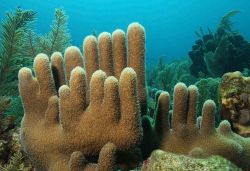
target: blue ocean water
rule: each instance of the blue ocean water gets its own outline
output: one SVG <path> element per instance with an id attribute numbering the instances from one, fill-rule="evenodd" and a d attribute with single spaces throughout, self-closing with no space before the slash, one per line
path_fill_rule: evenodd
<path id="1" fill-rule="evenodd" d="M 165 56 L 166 61 L 187 56 L 187 54 L 197 37 L 194 33 L 201 25 L 205 31 L 207 27 L 214 31 L 222 16 L 233 10 L 240 10 L 241 12 L 233 18 L 235 28 L 244 36 L 246 40 L 250 41 L 250 25 L 249 21 L 250 13 L 250 0 L 189 0 L 187 1 L 181 0 L 107 0 L 103 1 L 99 0 L 73 0 L 75 1 L 66 0 L 0 0 L 0 20 L 2 20 L 6 11 L 13 10 L 18 6 L 24 9 L 32 9 L 38 12 L 36 26 L 37 33 L 45 33 L 49 31 L 51 22 L 54 16 L 54 8 L 63 7 L 69 17 L 69 27 L 72 37 L 72 45 L 82 46 L 83 38 L 89 34 L 94 30 L 98 33 L 105 31 L 111 32 L 117 28 L 126 30 L 129 23 L 136 21 L 141 23 L 146 29 L 147 35 L 147 60 L 149 63 L 154 62 L 161 56 Z"/>

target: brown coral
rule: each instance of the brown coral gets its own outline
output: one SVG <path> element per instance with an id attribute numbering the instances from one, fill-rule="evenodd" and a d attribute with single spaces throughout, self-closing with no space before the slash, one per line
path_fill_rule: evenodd
<path id="1" fill-rule="evenodd" d="M 205 101 L 203 108 L 201 122 L 196 121 L 196 106 L 198 93 L 198 89 L 194 86 L 186 87 L 183 83 L 179 83 L 175 86 L 173 107 L 172 126 L 171 128 L 168 121 L 169 105 L 169 94 L 165 92 L 161 93 L 158 102 L 158 112 L 152 127 L 149 121 L 147 126 L 148 130 L 143 130 L 148 134 L 157 137 L 160 143 L 155 145 L 159 148 L 165 151 L 169 151 L 174 153 L 190 155 L 196 157 L 211 155 L 219 155 L 224 157 L 244 169 L 250 169 L 250 138 L 244 138 L 232 132 L 230 125 L 227 121 L 223 121 L 217 129 L 215 128 L 214 117 L 216 108 L 215 103 L 211 100 Z"/>
<path id="2" fill-rule="evenodd" d="M 241 135 L 246 137 L 250 136 L 250 77 L 244 77 L 241 73 L 237 71 L 238 72 L 233 72 L 224 74 L 221 81 L 219 88 L 220 98 L 220 102 L 222 106 L 221 108 L 221 112 L 224 118 L 228 119 L 231 122 L 235 132 Z"/>
<path id="3" fill-rule="evenodd" d="M 141 138 L 140 115 L 137 93 L 137 81 L 135 72 L 131 68 L 127 68 L 122 71 L 119 82 L 114 76 L 107 77 L 103 71 L 99 70 L 94 73 L 91 78 L 89 87 L 90 91 L 89 105 L 87 105 L 86 100 L 87 84 L 85 71 L 80 67 L 74 68 L 71 72 L 69 84 L 61 86 L 59 90 L 59 98 L 56 94 L 55 82 L 51 70 L 53 62 L 50 64 L 47 55 L 40 54 L 35 58 L 34 65 L 36 77 L 33 77 L 30 69 L 26 68 L 22 68 L 19 73 L 19 87 L 22 98 L 25 113 L 21 127 L 21 143 L 24 150 L 29 156 L 36 168 L 40 170 L 68 170 L 68 164 L 71 154 L 76 151 L 80 151 L 84 156 L 93 155 L 97 155 L 106 143 L 111 142 L 120 150 L 128 149 L 138 144 Z"/>
<path id="4" fill-rule="evenodd" d="M 124 31 L 118 29 L 113 32 L 112 35 L 106 32 L 102 33 L 98 36 L 98 42 L 95 36 L 87 36 L 84 40 L 83 46 L 84 50 L 84 59 L 86 69 L 87 81 L 89 84 L 90 78 L 95 71 L 99 69 L 103 70 L 108 76 L 114 76 L 118 79 L 122 71 L 126 66 L 131 67 L 134 69 L 137 75 L 138 83 L 138 95 L 140 103 L 141 109 L 141 114 L 146 114 L 147 109 L 146 94 L 145 71 L 145 30 L 139 23 L 133 23 L 128 26 L 127 35 L 127 48 L 126 45 L 126 39 Z"/>
<path id="5" fill-rule="evenodd" d="M 84 41 L 84 61 L 79 49 L 73 46 L 66 49 L 63 60 L 61 53 L 56 52 L 52 54 L 50 64 L 47 56 L 43 54 L 39 54 L 34 61 L 34 65 L 36 78 L 33 78 L 30 70 L 26 68 L 21 69 L 19 73 L 19 86 L 25 110 L 25 114 L 22 122 L 21 137 L 23 147 L 30 157 L 37 168 L 52 170 L 57 170 L 54 167 L 66 168 L 70 155 L 75 151 L 80 151 L 84 155 L 98 155 L 101 149 L 106 143 L 110 142 L 114 143 L 117 149 L 122 151 L 136 146 L 141 141 L 142 133 L 139 114 L 140 114 L 139 102 L 142 109 L 146 109 L 145 68 L 145 34 L 144 29 L 139 23 L 132 23 L 128 29 L 128 56 L 126 53 L 125 33 L 120 30 L 116 30 L 112 36 L 108 33 L 101 33 L 97 41 L 94 36 L 88 36 Z M 136 75 L 132 68 L 123 69 L 130 65 L 135 67 Z M 139 92 L 137 100 L 137 76 Z M 82 68 L 86 67 L 86 73 Z"/>

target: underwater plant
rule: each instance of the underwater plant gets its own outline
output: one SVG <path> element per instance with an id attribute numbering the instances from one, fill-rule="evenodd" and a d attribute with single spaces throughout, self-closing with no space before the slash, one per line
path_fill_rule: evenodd
<path id="1" fill-rule="evenodd" d="M 217 107 L 215 114 L 215 123 L 217 127 L 221 121 L 220 109 L 219 96 L 219 92 L 218 88 L 221 80 L 221 78 L 213 78 L 209 77 L 207 78 L 203 78 L 196 82 L 194 85 L 198 87 L 199 93 L 197 104 L 197 115 L 201 117 L 203 105 L 207 99 L 212 99 L 215 103 Z"/>
<path id="2" fill-rule="evenodd" d="M 29 10 L 24 10 L 20 8 L 17 8 L 15 13 L 9 12 L 6 14 L 6 18 L 3 22 L 1 32 L 0 67 L 0 84 L 1 88 L 0 95 L 2 96 L 13 95 L 17 95 L 17 74 L 19 69 L 24 66 L 32 68 L 32 62 L 35 55 L 41 52 L 46 53 L 50 55 L 55 51 L 63 52 L 65 48 L 69 45 L 70 40 L 70 36 L 67 29 L 67 17 L 62 9 L 55 9 L 55 21 L 51 27 L 51 31 L 45 36 L 35 34 L 32 29 L 31 25 L 35 19 L 36 12 Z"/>
<path id="3" fill-rule="evenodd" d="M 14 154 L 10 159 L 8 164 L 6 164 L 2 166 L 0 164 L 0 167 L 1 171 L 33 171 L 33 170 L 32 166 L 27 166 L 24 161 L 24 157 L 22 153 L 20 151 L 16 153 L 14 153 Z"/>
<path id="4" fill-rule="evenodd" d="M 231 33 L 236 31 L 232 30 L 233 22 L 232 23 L 231 18 L 238 14 L 241 11 L 237 10 L 234 10 L 227 13 L 227 14 L 223 16 L 217 28 L 216 33 L 216 39 L 220 39 L 227 33 Z"/>
<path id="5" fill-rule="evenodd" d="M 173 88 L 175 84 L 179 82 L 183 82 L 188 85 L 194 84 L 197 80 L 195 77 L 190 74 L 189 68 L 191 64 L 191 61 L 185 59 L 179 60 L 174 61 L 168 64 L 165 64 L 160 57 L 158 65 L 153 68 L 147 75 L 147 85 L 151 87 L 166 91 L 172 93 L 170 94 L 172 97 Z"/>
<path id="6" fill-rule="evenodd" d="M 24 66 L 32 69 L 33 60 L 35 55 L 41 51 L 49 53 L 54 50 L 63 51 L 69 44 L 70 40 L 70 36 L 67 29 L 67 17 L 62 9 L 55 9 L 55 20 L 48 35 L 44 36 L 36 34 L 33 30 L 33 24 L 36 18 L 36 12 L 29 10 L 24 10 L 18 7 L 15 12 L 7 12 L 0 29 L 1 40 L 0 47 L 0 164 L 2 165 L 0 170 L 23 170 L 26 165 L 23 158 L 21 160 L 20 155 L 22 156 L 19 145 L 20 145 L 19 140 L 13 140 L 18 131 L 17 127 L 19 127 L 21 119 L 23 116 L 23 108 L 20 97 L 18 94 L 18 79 L 17 74 L 20 68 Z M 46 49 L 40 44 L 41 40 L 46 41 L 47 49 Z"/>
<path id="7" fill-rule="evenodd" d="M 232 17 L 239 13 L 239 11 L 231 11 L 222 18 L 219 24 L 215 33 L 213 33 L 210 31 L 206 34 L 203 32 L 198 35 L 203 35 L 194 43 L 196 44 L 192 46 L 192 50 L 189 52 L 189 56 L 192 61 L 192 66 L 191 64 L 190 68 L 191 73 L 198 78 L 201 73 L 207 77 L 221 77 L 224 73 L 229 72 L 238 71 L 242 71 L 246 68 L 249 68 L 250 60 L 250 43 L 245 40 L 242 35 L 232 29 L 232 24 L 231 17 Z"/>
<path id="8" fill-rule="evenodd" d="M 62 9 L 55 9 L 55 19 L 52 26 L 51 25 L 51 30 L 48 34 L 44 36 L 34 33 L 32 25 L 36 18 L 36 12 L 29 10 L 24 10 L 18 7 L 15 12 L 8 12 L 5 19 L 2 24 L 1 33 L 0 58 L 0 97 L 9 96 L 11 102 L 7 111 L 4 115 L 15 115 L 18 120 L 15 122 L 19 123 L 20 119 L 23 115 L 23 111 L 21 102 L 18 97 L 18 87 L 17 89 L 18 81 L 17 74 L 20 68 L 24 66 L 32 68 L 32 64 L 34 57 L 37 53 L 43 52 L 49 54 L 55 51 L 59 51 L 62 52 L 69 44 L 70 40 L 70 36 L 67 29 L 67 17 Z"/>
<path id="9" fill-rule="evenodd" d="M 26 46 L 26 42 L 29 42 L 26 35 L 27 30 L 29 30 L 29 25 L 34 21 L 35 17 L 35 12 L 31 10 L 24 10 L 17 8 L 15 13 L 9 12 L 6 15 L 6 20 L 3 21 L 2 26 L 1 33 L 0 56 L 0 96 L 14 96 L 18 94 L 17 84 L 17 74 L 19 69 L 24 66 L 28 66 L 28 67 L 32 64 L 33 56 L 25 55 L 28 50 Z"/>
<path id="10" fill-rule="evenodd" d="M 48 34 L 44 35 L 35 35 L 34 46 L 33 50 L 34 48 L 33 56 L 34 56 L 38 53 L 44 53 L 50 56 L 54 52 L 58 51 L 59 52 L 63 52 L 65 48 L 69 46 L 70 44 L 70 35 L 67 28 L 67 23 L 68 17 L 65 13 L 63 9 L 57 8 L 59 9 L 55 9 L 55 20 L 54 20 L 52 25 L 51 26 L 51 30 Z"/>
<path id="11" fill-rule="evenodd" d="M 5 109 L 4 116 L 7 117 L 14 117 L 15 119 L 15 125 L 20 126 L 20 123 L 23 116 L 23 112 L 24 113 L 22 104 L 20 96 L 16 96 L 11 98 L 11 103 L 9 107 Z"/>

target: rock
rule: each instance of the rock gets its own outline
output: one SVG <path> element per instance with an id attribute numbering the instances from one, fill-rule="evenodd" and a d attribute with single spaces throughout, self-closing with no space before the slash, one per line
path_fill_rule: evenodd
<path id="1" fill-rule="evenodd" d="M 144 162 L 141 170 L 144 171 L 205 171 L 226 171 L 224 170 L 231 171 L 240 171 L 243 170 L 239 168 L 235 165 L 229 161 L 219 156 L 213 156 L 205 158 L 195 158 L 188 156 L 180 155 L 162 151 L 163 150 L 157 150 L 153 151 L 150 157 L 145 161 Z"/>

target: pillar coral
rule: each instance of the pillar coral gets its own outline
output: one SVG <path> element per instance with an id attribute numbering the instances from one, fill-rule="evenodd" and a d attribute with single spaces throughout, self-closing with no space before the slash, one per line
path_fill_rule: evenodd
<path id="1" fill-rule="evenodd" d="M 202 117 L 196 119 L 196 108 L 198 93 L 197 87 L 192 85 L 187 88 L 185 84 L 179 82 L 174 89 L 173 110 L 172 123 L 170 128 L 169 118 L 168 120 L 170 98 L 168 92 L 162 92 L 158 100 L 157 112 L 152 124 L 147 117 L 143 117 L 144 133 L 148 136 L 154 137 L 158 140 L 156 144 L 152 144 L 150 145 L 162 150 L 174 153 L 187 155 L 195 157 L 204 157 L 212 155 L 219 155 L 229 160 L 234 163 L 239 167 L 245 170 L 250 169 L 250 138 L 245 138 L 232 132 L 231 127 L 228 121 L 222 121 L 217 129 L 215 126 L 215 114 L 216 108 L 215 104 L 212 100 L 208 100 L 203 104 Z"/>
<path id="2" fill-rule="evenodd" d="M 23 149 L 29 156 L 37 170 L 49 170 L 53 171 L 62 170 L 85 170 L 98 168 L 100 170 L 114 170 L 115 150 L 126 150 L 139 144 L 142 138 L 142 130 L 140 116 L 140 107 L 139 98 L 143 96 L 137 95 L 137 77 L 134 70 L 126 65 L 122 65 L 115 67 L 108 67 L 111 60 L 107 63 L 107 58 L 113 57 L 110 38 L 110 34 L 101 34 L 99 40 L 98 48 L 95 38 L 91 36 L 85 39 L 84 44 L 85 61 L 84 61 L 79 49 L 75 47 L 70 47 L 66 49 L 63 59 L 61 54 L 57 52 L 52 54 L 51 60 L 44 54 L 38 54 L 34 61 L 34 66 L 35 76 L 33 76 L 31 70 L 27 68 L 22 68 L 19 72 L 19 88 L 25 112 L 21 125 L 21 142 Z M 144 51 L 144 29 L 138 24 L 133 24 L 129 26 L 128 35 L 132 34 L 131 41 L 136 42 L 141 46 L 134 44 L 129 48 L 133 52 L 133 56 L 129 57 L 133 64 L 133 58 L 137 58 L 141 53 L 136 54 L 137 51 Z M 114 53 L 114 58 L 122 58 L 117 56 L 115 52 L 120 51 L 125 51 L 124 34 L 120 30 L 114 33 Z M 99 162 L 97 166 L 86 164 L 85 156 L 99 155 Z M 102 55 L 99 58 L 102 63 L 99 68 L 99 61 L 91 60 L 96 58 L 98 54 Z M 141 81 L 138 86 L 144 90 L 144 85 Z M 142 65 L 139 69 L 144 69 L 144 62 L 137 65 Z M 138 80 L 146 80 L 139 75 Z M 112 76 L 115 70 L 115 75 L 118 79 Z M 139 37 L 132 37 L 138 33 Z M 121 44 L 120 38 L 122 41 L 122 48 L 120 48 Z M 82 67 L 86 66 L 86 72 Z"/>
<path id="3" fill-rule="evenodd" d="M 22 68 L 19 72 L 19 88 L 24 108 L 25 114 L 21 124 L 21 142 L 23 150 L 27 153 L 37 170 L 57 171 L 94 170 L 106 171 L 115 169 L 115 155 L 117 150 L 125 150 L 138 145 L 142 139 L 142 126 L 144 130 L 143 135 L 142 150 L 148 149 L 148 153 L 157 148 L 172 152 L 199 157 L 214 154 L 220 155 L 228 159 L 244 169 L 249 169 L 250 149 L 250 139 L 242 137 L 233 133 L 228 122 L 223 121 L 218 128 L 214 128 L 214 119 L 215 103 L 209 99 L 203 106 L 202 117 L 196 120 L 196 108 L 198 89 L 194 86 L 187 87 L 182 83 L 178 83 L 175 87 L 174 92 L 172 125 L 168 122 L 169 106 L 170 101 L 168 92 L 162 92 L 158 99 L 157 110 L 152 122 L 144 115 L 142 125 L 140 109 L 145 112 L 147 110 L 146 103 L 145 76 L 145 37 L 144 28 L 137 23 L 129 25 L 128 32 L 128 50 L 126 50 L 126 37 L 123 31 L 117 30 L 112 34 L 102 33 L 97 40 L 94 36 L 88 36 L 84 41 L 84 58 L 78 48 L 70 47 L 65 51 L 64 58 L 57 52 L 52 55 L 51 60 L 44 54 L 38 54 L 34 61 L 35 77 L 29 68 Z M 90 164 L 87 160 L 88 156 L 99 154 L 98 164 Z"/>

